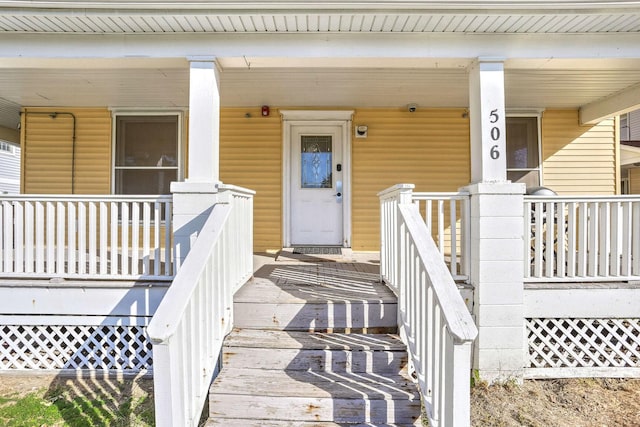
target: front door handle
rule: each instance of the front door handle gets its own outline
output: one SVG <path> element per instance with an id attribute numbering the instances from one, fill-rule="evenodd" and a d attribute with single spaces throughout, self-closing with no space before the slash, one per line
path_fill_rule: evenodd
<path id="1" fill-rule="evenodd" d="M 342 185 L 342 181 L 338 180 L 340 181 L 336 181 L 336 187 L 337 193 L 335 194 L 337 203 L 341 203 L 342 201 L 342 190 L 343 192 Z"/>

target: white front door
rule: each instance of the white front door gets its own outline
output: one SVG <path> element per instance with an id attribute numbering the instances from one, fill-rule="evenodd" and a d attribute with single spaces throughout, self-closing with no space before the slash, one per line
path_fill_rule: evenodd
<path id="1" fill-rule="evenodd" d="M 290 239 L 292 245 L 343 245 L 343 204 L 345 190 L 343 176 L 344 169 L 343 154 L 342 127 L 333 125 L 302 125 L 291 127 L 290 172 Z"/>

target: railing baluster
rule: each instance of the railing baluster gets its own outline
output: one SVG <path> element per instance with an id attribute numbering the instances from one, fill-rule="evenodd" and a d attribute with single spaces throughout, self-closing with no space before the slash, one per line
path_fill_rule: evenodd
<path id="1" fill-rule="evenodd" d="M 160 266 L 161 261 L 160 248 L 161 244 L 160 233 L 160 223 L 161 215 L 162 211 L 160 207 L 160 203 L 156 202 L 154 204 L 154 235 L 154 240 L 153 244 L 154 250 L 154 257 L 153 261 L 154 269 L 154 275 L 159 276 L 161 271 Z"/>
<path id="2" fill-rule="evenodd" d="M 54 202 L 47 202 L 46 207 L 46 224 L 45 228 L 46 234 L 46 250 L 47 254 L 46 263 L 46 272 L 52 275 L 55 271 L 55 223 L 55 206 Z"/>
<path id="3" fill-rule="evenodd" d="M 143 250 L 142 254 L 143 258 L 143 274 L 150 274 L 150 237 L 151 217 L 150 202 L 145 202 L 143 209 Z"/>
<path id="4" fill-rule="evenodd" d="M 68 218 L 67 223 L 67 264 L 66 273 L 70 274 L 74 274 L 77 272 L 76 263 L 76 244 L 77 232 L 76 228 L 77 220 L 76 206 L 73 202 L 67 204 L 67 214 Z"/>
<path id="5" fill-rule="evenodd" d="M 575 202 L 570 202 L 568 206 L 567 231 L 567 246 L 568 250 L 567 255 L 567 275 L 573 278 L 576 274 L 576 256 L 577 250 L 576 242 L 577 238 L 576 233 L 576 206 Z"/>
<path id="6" fill-rule="evenodd" d="M 129 202 L 120 203 L 120 210 L 121 214 L 120 225 L 121 242 L 120 246 L 121 258 L 120 257 L 121 274 L 128 275 L 129 271 Z"/>
<path id="7" fill-rule="evenodd" d="M 4 232 L 3 230 L 4 238 L 4 272 L 14 272 L 13 265 L 14 251 L 13 228 L 14 218 L 13 205 L 9 202 L 3 202 L 4 218 Z"/>
<path id="8" fill-rule="evenodd" d="M 587 276 L 588 245 L 587 231 L 588 223 L 588 204 L 583 202 L 578 205 L 579 210 L 578 233 L 578 276 L 583 277 Z"/>
<path id="9" fill-rule="evenodd" d="M 110 240 L 110 273 L 113 275 L 117 275 L 119 271 L 118 259 L 119 257 L 118 214 L 118 204 L 114 202 L 110 202 L 109 227 L 111 237 Z"/>
<path id="10" fill-rule="evenodd" d="M 545 271 L 545 277 L 553 277 L 554 273 L 555 259 L 555 241 L 556 237 L 555 220 L 556 217 L 555 212 L 555 204 L 552 202 L 545 202 L 543 206 L 544 223 L 541 229 L 544 228 L 545 240 L 544 245 Z"/>
<path id="11" fill-rule="evenodd" d="M 444 200 L 438 200 L 437 222 L 438 242 L 438 247 L 443 260 L 444 260 L 445 247 L 444 244 Z"/>
<path id="12" fill-rule="evenodd" d="M 635 276 L 640 276 L 640 238 L 637 237 L 640 236 L 640 202 L 633 202 L 633 218 L 632 220 L 633 228 L 630 232 L 631 236 L 634 236 L 633 241 L 633 246 L 631 252 L 631 256 L 633 260 L 633 264 L 632 273 Z"/>
<path id="13" fill-rule="evenodd" d="M 588 276 L 596 276 L 598 271 L 598 252 L 599 244 L 598 240 L 599 210 L 599 202 L 588 203 L 589 220 L 588 239 L 587 249 L 588 251 Z"/>
<path id="14" fill-rule="evenodd" d="M 450 243 L 451 248 L 450 250 L 451 254 L 450 269 L 451 274 L 455 277 L 459 273 L 458 268 L 458 256 L 457 233 L 457 208 L 455 199 L 450 199 Z"/>
<path id="15" fill-rule="evenodd" d="M 632 223 L 632 206 L 629 202 L 622 205 L 622 250 L 621 269 L 621 273 L 623 276 L 627 276 L 631 275 L 632 269 L 632 234 L 633 230 Z"/>
<path id="16" fill-rule="evenodd" d="M 600 203 L 599 214 L 600 222 L 599 222 L 598 245 L 598 267 L 597 274 L 601 276 L 607 276 L 609 271 L 609 262 L 611 230 L 610 215 L 610 203 L 606 202 Z"/>
<path id="17" fill-rule="evenodd" d="M 19 273 L 24 272 L 24 224 L 25 226 L 24 217 L 24 205 L 19 202 L 14 202 L 13 206 L 14 208 L 14 236 L 13 234 L 15 251 L 14 258 L 14 272 Z"/>
<path id="18" fill-rule="evenodd" d="M 104 254 L 102 253 L 103 241 L 103 229 L 101 226 L 98 233 L 98 221 L 102 222 L 102 207 L 103 203 L 100 203 L 98 207 L 95 202 L 89 202 L 88 233 L 88 245 L 89 249 L 88 258 L 89 263 L 88 268 L 88 274 L 95 274 L 98 268 L 98 257 L 101 258 L 106 255 L 106 249 Z M 98 253 L 98 238 L 99 236 L 100 249 L 100 253 Z M 100 208 L 100 220 L 98 217 L 98 208 Z"/>
<path id="19" fill-rule="evenodd" d="M 620 204 L 619 202 L 614 202 L 610 204 L 611 236 L 609 264 L 610 262 L 610 269 L 604 273 L 613 276 L 619 276 L 620 274 L 621 239 Z"/>
<path id="20" fill-rule="evenodd" d="M 34 244 L 35 222 L 35 213 L 34 202 L 30 201 L 25 201 L 24 205 L 25 211 L 24 209 L 25 219 L 24 223 L 25 231 L 24 229 L 25 251 L 25 266 L 24 273 L 34 273 L 35 269 L 35 251 L 36 249 Z"/>
<path id="21" fill-rule="evenodd" d="M 561 201 L 557 204 L 556 217 L 556 229 L 557 233 L 556 242 L 557 249 L 556 266 L 556 277 L 564 277 L 566 274 L 566 249 L 565 244 L 567 236 L 567 232 L 565 220 L 565 203 Z"/>
<path id="22" fill-rule="evenodd" d="M 99 268 L 100 274 L 106 275 L 108 270 L 109 261 L 108 260 L 109 256 L 108 249 L 109 246 L 108 241 L 109 232 L 108 223 L 108 217 L 109 215 L 108 210 L 108 206 L 106 202 L 100 202 L 99 207 L 99 230 L 100 238 L 99 243 L 100 247 L 99 264 Z"/>
<path id="23" fill-rule="evenodd" d="M 46 226 L 45 211 L 45 207 L 44 203 L 40 201 L 35 201 L 35 216 L 35 247 L 36 252 L 35 254 L 36 258 L 35 273 L 45 273 L 45 232 Z"/>
<path id="24" fill-rule="evenodd" d="M 56 202 L 56 223 L 57 227 L 56 232 L 57 239 L 56 240 L 56 250 L 55 254 L 56 262 L 56 267 L 55 269 L 56 273 L 62 275 L 65 271 L 65 263 L 66 259 L 65 254 L 65 243 L 66 235 L 65 231 L 66 211 L 65 203 L 61 202 Z"/>
<path id="25" fill-rule="evenodd" d="M 164 204 L 165 207 L 164 212 L 165 221 L 164 222 L 164 233 L 165 237 L 164 250 L 164 261 L 165 267 L 164 274 L 169 276 L 175 273 L 172 270 L 173 265 L 172 258 L 172 253 L 173 253 L 171 241 L 172 233 L 173 231 L 171 225 L 171 209 L 172 205 L 169 201 Z M 252 227 L 244 227 L 244 226 L 239 229 L 244 230 L 252 233 Z M 253 251 L 253 248 L 245 248 L 248 250 Z M 243 243 L 246 239 L 242 239 Z"/>
<path id="26" fill-rule="evenodd" d="M 535 276 L 540 277 L 543 275 L 543 262 L 544 258 L 543 249 L 543 239 L 544 235 L 543 218 L 543 202 L 536 202 L 535 205 L 535 216 L 534 214 L 535 222 L 534 220 L 535 234 L 534 271 Z"/>
<path id="27" fill-rule="evenodd" d="M 78 246 L 78 273 L 82 275 L 87 273 L 86 263 L 87 263 L 87 215 L 87 203 L 81 200 L 78 204 L 78 234 L 77 238 Z"/>
<path id="28" fill-rule="evenodd" d="M 131 275 L 137 275 L 139 270 L 139 245 L 140 223 L 140 202 L 132 202 L 131 205 Z"/>

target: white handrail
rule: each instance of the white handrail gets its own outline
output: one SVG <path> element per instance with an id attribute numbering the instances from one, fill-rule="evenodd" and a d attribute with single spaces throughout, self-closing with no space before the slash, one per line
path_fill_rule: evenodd
<path id="1" fill-rule="evenodd" d="M 218 363 L 224 337 L 233 328 L 233 294 L 253 273 L 252 252 L 252 210 L 253 192 L 243 191 L 236 187 L 226 187 L 227 201 L 214 206 L 207 220 L 147 329 L 148 334 L 153 344 L 156 426 L 197 426 L 211 381 Z"/>
<path id="2" fill-rule="evenodd" d="M 525 227 L 524 235 L 529 237 L 529 244 L 525 245 L 524 282 L 535 282 L 608 281 L 640 280 L 640 241 L 637 237 L 640 232 L 640 196 L 555 196 L 551 197 L 533 196 L 524 196 Z"/>
<path id="3" fill-rule="evenodd" d="M 51 278 L 49 277 L 172 280 L 174 273 L 171 212 L 172 208 L 172 195 L 145 196 L 113 195 L 8 195 L 0 197 L 0 277 Z"/>
<path id="4" fill-rule="evenodd" d="M 403 184 L 380 193 L 381 207 L 381 275 L 398 296 L 398 320 L 401 337 L 407 346 L 410 357 L 426 407 L 431 426 L 470 426 L 470 391 L 471 345 L 478 333 L 474 323 L 451 275 L 416 205 L 411 198 L 412 185 Z"/>

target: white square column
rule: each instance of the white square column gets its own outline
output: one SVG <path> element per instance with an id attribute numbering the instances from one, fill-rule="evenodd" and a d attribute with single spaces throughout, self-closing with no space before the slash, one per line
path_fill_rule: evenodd
<path id="1" fill-rule="evenodd" d="M 474 307 L 473 312 L 479 333 L 474 344 L 473 364 L 482 379 L 491 382 L 513 379 L 522 381 L 526 347 L 524 327 L 523 284 L 524 252 L 523 248 L 524 212 L 523 197 L 525 190 L 524 184 L 514 184 L 506 180 L 506 150 L 504 84 L 503 62 L 497 60 L 478 60 L 469 72 L 471 125 L 472 183 L 467 189 L 471 196 L 470 241 L 471 263 L 470 280 L 474 287 Z"/>
<path id="2" fill-rule="evenodd" d="M 220 128 L 220 102 L 219 77 L 216 63 L 214 59 L 204 60 L 197 59 L 190 62 L 189 120 L 188 173 L 187 182 L 219 183 L 219 150 Z"/>
<path id="3" fill-rule="evenodd" d="M 506 181 L 506 132 L 505 119 L 504 66 L 502 60 L 488 59 L 479 59 L 472 66 L 469 72 L 469 83 L 471 162 L 471 179 L 473 183 L 484 182 Z"/>
<path id="4" fill-rule="evenodd" d="M 212 208 L 219 200 L 218 187 L 220 183 L 219 176 L 220 99 L 218 70 L 214 58 L 190 58 L 189 132 L 187 178 L 184 182 L 173 182 L 170 189 L 173 194 L 173 213 L 174 241 L 176 253 L 176 260 L 178 267 L 187 255 L 194 240 L 204 224 Z"/>

